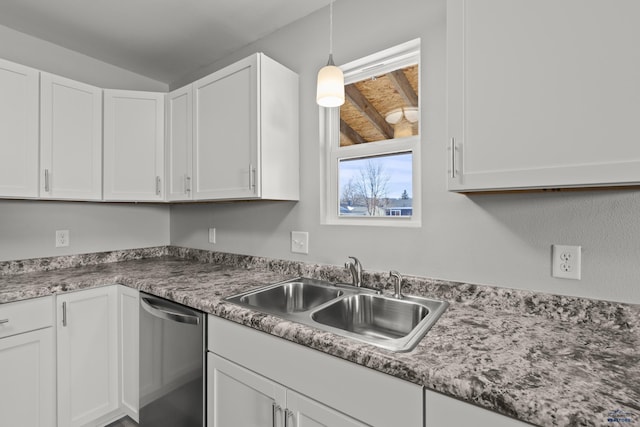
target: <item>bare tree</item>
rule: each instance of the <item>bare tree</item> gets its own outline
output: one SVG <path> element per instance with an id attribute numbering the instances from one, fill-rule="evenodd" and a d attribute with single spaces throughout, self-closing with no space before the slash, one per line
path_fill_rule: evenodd
<path id="1" fill-rule="evenodd" d="M 382 162 L 373 160 L 369 160 L 364 167 L 360 169 L 360 175 L 357 179 L 354 184 L 357 193 L 363 200 L 367 208 L 367 211 L 370 216 L 376 215 L 378 208 L 384 208 L 387 203 L 387 187 L 390 177 L 384 170 Z"/>
<path id="2" fill-rule="evenodd" d="M 356 186 L 353 181 L 355 181 L 351 177 L 348 182 L 343 186 L 342 191 L 340 202 L 342 205 L 351 206 L 356 206 L 360 201 L 360 195 L 358 194 Z"/>

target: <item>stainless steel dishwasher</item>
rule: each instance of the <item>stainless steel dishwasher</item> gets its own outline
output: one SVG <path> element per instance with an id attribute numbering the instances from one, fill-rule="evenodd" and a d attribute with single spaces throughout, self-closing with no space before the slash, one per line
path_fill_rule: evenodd
<path id="1" fill-rule="evenodd" d="M 171 301 L 141 292 L 140 297 L 140 333 L 139 400 L 140 404 L 139 425 L 145 427 L 203 427 L 205 420 L 205 398 L 206 394 L 204 373 L 206 356 L 205 338 L 206 332 L 204 313 Z"/>

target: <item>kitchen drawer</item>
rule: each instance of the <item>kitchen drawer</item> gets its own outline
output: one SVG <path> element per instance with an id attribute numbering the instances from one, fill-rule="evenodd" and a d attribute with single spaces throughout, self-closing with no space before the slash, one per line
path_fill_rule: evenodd
<path id="1" fill-rule="evenodd" d="M 46 327 L 53 326 L 53 296 L 38 298 L 4 304 L 0 304 L 0 338 L 18 334 Z"/>

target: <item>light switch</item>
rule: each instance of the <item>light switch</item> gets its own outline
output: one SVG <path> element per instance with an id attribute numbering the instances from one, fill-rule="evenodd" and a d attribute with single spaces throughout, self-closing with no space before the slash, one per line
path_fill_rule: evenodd
<path id="1" fill-rule="evenodd" d="M 291 252 L 296 253 L 308 254 L 309 236 L 308 232 L 296 231 L 291 231 Z"/>

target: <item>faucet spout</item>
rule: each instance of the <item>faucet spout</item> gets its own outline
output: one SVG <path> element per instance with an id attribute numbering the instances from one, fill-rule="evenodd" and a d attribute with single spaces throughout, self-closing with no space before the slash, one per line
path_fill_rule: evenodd
<path id="1" fill-rule="evenodd" d="M 394 295 L 393 293 L 394 298 L 398 299 L 402 299 L 404 297 L 401 291 L 402 285 L 402 277 L 399 272 L 393 270 L 389 273 L 391 278 L 395 280 L 394 287 Z"/>
<path id="2" fill-rule="evenodd" d="M 348 257 L 354 261 L 345 263 L 345 267 L 349 270 L 352 276 L 352 285 L 356 287 L 362 287 L 362 274 L 363 270 L 362 265 L 356 257 L 350 256 Z"/>

